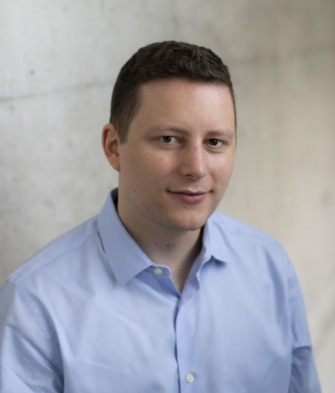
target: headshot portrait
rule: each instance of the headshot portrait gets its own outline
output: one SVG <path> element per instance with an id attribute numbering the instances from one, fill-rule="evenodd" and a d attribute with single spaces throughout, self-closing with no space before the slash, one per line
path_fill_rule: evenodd
<path id="1" fill-rule="evenodd" d="M 334 251 L 331 240 L 335 233 L 334 178 L 335 139 L 330 77 L 335 61 L 335 50 L 315 53 L 298 31 L 303 30 L 305 18 L 313 16 L 315 48 L 319 48 L 321 12 L 309 7 L 301 17 L 298 8 L 260 8 L 261 15 L 268 13 L 282 34 L 297 23 L 299 28 L 284 36 L 276 33 L 271 23 L 245 14 L 252 6 L 239 10 L 235 4 L 204 6 L 204 14 L 162 0 L 159 9 L 152 2 L 132 11 L 115 1 L 88 7 L 67 4 L 18 9 L 18 4 L 4 3 L 6 40 L 0 46 L 0 53 L 8 54 L 1 83 L 0 120 L 2 129 L 2 153 L 1 232 L 2 243 L 0 295 L 0 393 L 94 393 L 99 392 L 178 393 L 331 393 L 334 337 Z M 244 22 L 241 37 L 237 27 L 228 24 L 227 11 Z M 32 42 L 25 49 L 25 27 L 32 26 L 37 17 L 40 23 L 27 33 Z M 322 30 L 324 42 L 332 41 L 327 30 Z M 227 24 L 220 26 L 218 10 Z M 63 33 L 53 27 L 64 25 Z M 331 26 L 331 17 L 322 22 Z"/>

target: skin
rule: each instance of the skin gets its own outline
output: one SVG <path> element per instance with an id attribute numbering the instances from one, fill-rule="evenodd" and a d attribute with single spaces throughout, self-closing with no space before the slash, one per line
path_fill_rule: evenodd
<path id="1" fill-rule="evenodd" d="M 177 289 L 181 292 L 193 262 L 201 248 L 201 238 L 202 228 L 208 218 L 218 206 L 226 190 L 233 171 L 235 148 L 235 123 L 233 105 L 229 90 L 226 86 L 195 82 L 182 79 L 174 79 L 149 83 L 142 86 L 140 93 L 140 108 L 130 124 L 126 141 L 121 144 L 116 130 L 113 124 L 105 125 L 102 136 L 102 142 L 105 154 L 110 164 L 119 174 L 119 196 L 117 210 L 121 221 L 131 235 L 154 263 L 168 266 Z"/>

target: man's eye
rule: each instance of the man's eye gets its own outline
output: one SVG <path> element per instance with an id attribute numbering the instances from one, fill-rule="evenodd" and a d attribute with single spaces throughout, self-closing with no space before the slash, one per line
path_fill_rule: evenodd
<path id="1" fill-rule="evenodd" d="M 222 143 L 223 142 L 217 139 L 209 139 L 208 142 L 209 145 L 214 146 L 220 146 Z"/>
<path id="2" fill-rule="evenodd" d="M 160 138 L 161 140 L 162 141 L 167 144 L 169 144 L 175 140 L 175 137 L 169 136 L 164 136 Z"/>

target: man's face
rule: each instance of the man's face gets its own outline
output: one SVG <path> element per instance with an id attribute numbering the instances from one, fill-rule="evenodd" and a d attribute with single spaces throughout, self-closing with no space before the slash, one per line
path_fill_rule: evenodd
<path id="1" fill-rule="evenodd" d="M 141 225 L 144 231 L 147 225 L 177 231 L 187 231 L 200 229 L 219 204 L 228 185 L 233 169 L 235 146 L 235 123 L 233 105 L 228 86 L 194 82 L 181 79 L 174 79 L 146 84 L 140 89 L 140 107 L 130 125 L 126 142 L 118 145 L 118 162 L 115 168 L 119 171 L 119 196 L 118 209 L 121 220 L 132 225 Z"/>

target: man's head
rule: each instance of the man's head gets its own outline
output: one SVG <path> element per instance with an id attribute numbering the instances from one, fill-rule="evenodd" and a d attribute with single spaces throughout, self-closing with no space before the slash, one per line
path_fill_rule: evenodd
<path id="1" fill-rule="evenodd" d="M 186 79 L 191 81 L 225 85 L 229 89 L 234 107 L 235 123 L 236 125 L 236 114 L 234 92 L 229 71 L 220 58 L 209 49 L 199 46 L 181 42 L 169 41 L 154 43 L 141 48 L 128 60 L 122 68 L 119 74 L 115 84 L 112 97 L 110 123 L 114 124 L 119 136 L 121 143 L 125 142 L 130 124 L 134 117 L 141 103 L 141 98 L 140 94 L 141 86 L 154 81 L 172 79 Z"/>
<path id="2" fill-rule="evenodd" d="M 219 204 L 228 185 L 233 169 L 236 142 L 235 127 L 235 111 L 233 91 L 228 70 L 217 56 L 207 49 L 192 45 L 169 42 L 160 44 L 154 44 L 142 49 L 129 60 L 121 71 L 114 89 L 111 122 L 104 126 L 102 140 L 105 154 L 111 166 L 119 172 L 118 209 L 119 217 L 130 233 L 156 233 L 160 230 L 168 230 L 174 233 L 199 231 Z"/>

